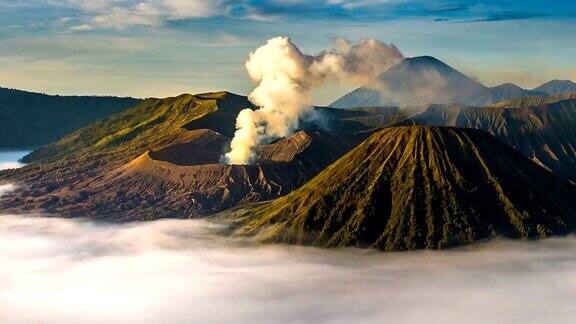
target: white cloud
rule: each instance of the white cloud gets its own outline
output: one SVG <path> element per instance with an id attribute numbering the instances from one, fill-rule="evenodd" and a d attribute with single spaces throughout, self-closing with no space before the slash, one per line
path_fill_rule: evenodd
<path id="1" fill-rule="evenodd" d="M 82 9 L 91 11 L 102 10 L 106 9 L 112 6 L 117 2 L 121 2 L 122 1 L 108 0 L 68 0 L 68 3 L 75 6 L 82 8 Z"/>
<path id="2" fill-rule="evenodd" d="M 271 22 L 278 21 L 278 15 L 275 15 L 266 13 L 266 14 L 259 11 L 254 8 L 248 7 L 247 7 L 243 18 L 249 20 L 263 22 Z"/>
<path id="3" fill-rule="evenodd" d="M 121 29 L 131 26 L 160 26 L 163 22 L 163 18 L 159 10 L 146 3 L 141 3 L 132 8 L 114 7 L 103 13 L 99 14 L 92 18 L 91 26 L 100 27 L 105 27 Z"/>
<path id="4" fill-rule="evenodd" d="M 94 29 L 95 28 L 91 25 L 87 24 L 83 24 L 81 25 L 76 25 L 69 28 L 70 31 L 86 31 Z"/>
<path id="5" fill-rule="evenodd" d="M 327 4 L 341 6 L 342 8 L 351 10 L 359 8 L 388 4 L 392 4 L 402 2 L 407 0 L 327 0 Z"/>
<path id="6" fill-rule="evenodd" d="M 383 253 L 350 249 L 333 250 L 283 246 L 266 246 L 235 242 L 213 235 L 214 226 L 202 221 L 188 220 L 170 220 L 124 225 L 98 224 L 74 220 L 2 215 L 0 219 L 0 320 L 7 323 L 313 323 L 523 323 L 574 323 L 574 301 L 576 297 L 576 238 L 553 239 L 537 242 L 491 242 L 476 246 L 442 252 L 434 251 Z"/>
<path id="7" fill-rule="evenodd" d="M 240 5 L 243 1 L 221 0 L 147 0 L 131 1 L 98 0 L 94 1 L 86 0 L 68 0 L 68 4 L 85 12 L 86 16 L 83 20 L 81 24 L 75 25 L 68 29 L 72 31 L 84 31 L 94 27 L 122 29 L 132 26 L 161 26 L 170 20 L 193 19 L 209 17 L 228 14 L 233 6 Z"/>
<path id="8" fill-rule="evenodd" d="M 210 1 L 202 0 L 162 0 L 164 7 L 168 9 L 172 17 L 179 18 L 184 18 L 205 17 L 217 15 L 225 13 L 228 5 L 226 1 L 220 0 L 208 0 Z"/>

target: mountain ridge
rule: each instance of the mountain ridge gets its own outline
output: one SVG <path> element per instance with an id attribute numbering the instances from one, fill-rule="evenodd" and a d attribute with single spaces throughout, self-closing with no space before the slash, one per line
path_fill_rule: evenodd
<path id="1" fill-rule="evenodd" d="M 418 124 L 437 126 L 450 126 L 481 129 L 487 131 L 536 162 L 554 172 L 562 178 L 576 183 L 576 100 L 568 99 L 541 105 L 516 108 L 488 107 L 471 107 L 459 105 L 431 105 L 408 119 Z"/>
<path id="2" fill-rule="evenodd" d="M 38 147 L 60 139 L 71 132 L 99 119 L 106 117 L 126 109 L 139 103 L 140 99 L 125 97 L 101 96 L 68 96 L 50 95 L 21 90 L 6 88 L 0 88 L 0 148 L 9 149 Z"/>
<path id="3" fill-rule="evenodd" d="M 508 100 L 496 103 L 490 106 L 498 108 L 518 108 L 536 106 L 540 106 L 566 100 L 576 99 L 576 92 L 568 92 L 554 95 L 537 96 L 521 97 Z"/>
<path id="4" fill-rule="evenodd" d="M 428 126 L 400 126 L 387 128 L 373 135 L 356 148 L 331 165 L 299 189 L 272 202 L 240 207 L 218 215 L 215 220 L 229 223 L 228 234 L 253 238 L 258 241 L 333 247 L 349 246 L 394 251 L 429 248 L 436 249 L 457 246 L 500 235 L 516 238 L 528 239 L 568 234 L 576 228 L 576 186 L 560 179 L 485 132 L 479 130 Z"/>
<path id="5" fill-rule="evenodd" d="M 385 126 L 405 118 L 397 109 L 387 108 L 344 110 L 329 108 L 316 108 L 317 112 L 334 127 L 330 131 L 317 125 L 301 124 L 306 130 L 263 146 L 258 164 L 250 166 L 229 166 L 220 164 L 219 159 L 224 152 L 234 131 L 236 116 L 243 109 L 253 107 L 246 97 L 226 92 L 194 95 L 185 94 L 163 99 L 147 99 L 139 105 L 89 125 L 52 144 L 32 152 L 24 160 L 30 165 L 14 170 L 0 171 L 0 180 L 23 183 L 22 187 L 1 198 L 0 207 L 42 210 L 49 213 L 58 213 L 72 217 L 84 214 L 90 217 L 105 217 L 117 221 L 139 220 L 168 217 L 195 217 L 218 211 L 238 203 L 273 199 L 297 187 L 367 137 L 371 129 Z"/>
<path id="6" fill-rule="evenodd" d="M 544 92 L 551 95 L 556 95 L 564 93 L 572 92 L 576 92 L 576 84 L 570 80 L 560 80 L 556 79 L 548 82 L 534 89 L 535 90 Z"/>
<path id="7" fill-rule="evenodd" d="M 436 58 L 429 56 L 418 56 L 420 57 L 407 58 L 385 71 L 372 82 L 366 84 L 341 97 L 329 105 L 338 108 L 347 108 L 369 106 L 411 106 L 429 104 L 451 104 L 456 103 L 475 106 L 483 106 L 518 97 L 549 94 L 538 89 L 528 90 L 511 83 L 506 83 L 493 87 L 488 87 L 469 77 Z"/>

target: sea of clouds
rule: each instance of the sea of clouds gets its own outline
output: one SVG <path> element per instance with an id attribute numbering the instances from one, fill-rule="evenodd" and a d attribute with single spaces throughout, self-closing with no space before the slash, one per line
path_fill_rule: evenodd
<path id="1" fill-rule="evenodd" d="M 352 249 L 333 250 L 288 246 L 266 246 L 231 240 L 215 235 L 216 225 L 196 220 L 164 220 L 155 222 L 117 225 L 92 223 L 87 221 L 17 215 L 0 215 L 0 323 L 11 323 L 324 323 L 574 323 L 576 319 L 576 238 L 551 239 L 538 242 L 495 241 L 462 249 L 400 253 L 385 253 Z"/>
<path id="2" fill-rule="evenodd" d="M 0 151 L 0 170 L 19 168 L 25 164 L 18 162 L 18 160 L 30 152 L 28 151 Z"/>

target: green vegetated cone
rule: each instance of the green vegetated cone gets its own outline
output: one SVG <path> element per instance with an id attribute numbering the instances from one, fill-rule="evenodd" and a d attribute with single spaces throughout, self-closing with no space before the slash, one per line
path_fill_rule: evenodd
<path id="1" fill-rule="evenodd" d="M 444 127 L 416 126 L 400 126 L 385 129 L 373 135 L 359 146 L 333 164 L 298 190 L 273 202 L 230 211 L 224 218 L 232 219 L 234 234 L 252 236 L 258 240 L 310 245 L 338 247 L 345 246 L 370 247 L 391 251 L 429 248 L 434 249 L 452 247 L 499 235 L 512 238 L 531 239 L 571 233 L 576 227 L 576 186 L 559 178 L 484 131 Z"/>

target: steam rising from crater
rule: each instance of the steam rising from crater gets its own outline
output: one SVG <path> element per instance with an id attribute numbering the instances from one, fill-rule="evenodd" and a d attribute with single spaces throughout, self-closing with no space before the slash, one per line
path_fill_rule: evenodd
<path id="1" fill-rule="evenodd" d="M 250 54 L 246 66 L 250 78 L 258 85 L 249 96 L 250 101 L 260 108 L 256 110 L 246 109 L 240 112 L 236 121 L 236 132 L 231 144 L 231 151 L 224 155 L 223 162 L 231 164 L 249 164 L 254 160 L 256 147 L 260 144 L 275 138 L 287 136 L 299 127 L 300 120 L 311 116 L 313 112 L 311 90 L 326 80 L 340 81 L 355 84 L 362 84 L 370 81 L 391 66 L 403 59 L 403 55 L 395 46 L 386 44 L 376 39 L 364 39 L 354 45 L 344 39 L 334 39 L 334 48 L 314 56 L 302 53 L 291 41 L 288 37 L 276 37 L 267 41 L 267 43 Z"/>

